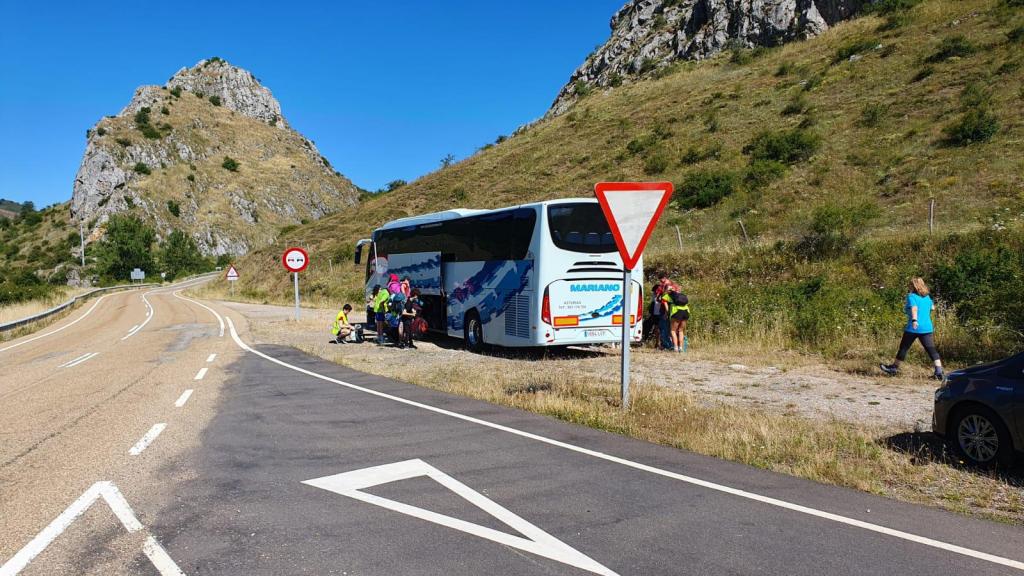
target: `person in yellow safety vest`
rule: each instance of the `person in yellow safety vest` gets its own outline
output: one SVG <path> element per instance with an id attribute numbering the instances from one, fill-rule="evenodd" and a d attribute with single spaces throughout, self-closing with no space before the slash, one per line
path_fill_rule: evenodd
<path id="1" fill-rule="evenodd" d="M 345 304 L 342 309 L 338 314 L 332 325 L 332 333 L 335 337 L 337 343 L 344 343 L 348 337 L 352 334 L 355 329 L 349 322 L 348 315 L 352 309 L 351 304 Z"/>
<path id="2" fill-rule="evenodd" d="M 378 284 L 372 292 L 377 334 L 377 345 L 384 345 L 385 323 L 385 317 L 390 294 L 387 290 L 383 290 Z"/>
<path id="3" fill-rule="evenodd" d="M 669 286 L 662 297 L 662 299 L 666 304 L 670 322 L 670 335 L 675 352 L 684 352 L 687 346 L 686 333 L 686 328 L 690 313 L 690 309 L 688 303 L 688 297 L 682 292 L 678 286 L 673 284 Z"/>

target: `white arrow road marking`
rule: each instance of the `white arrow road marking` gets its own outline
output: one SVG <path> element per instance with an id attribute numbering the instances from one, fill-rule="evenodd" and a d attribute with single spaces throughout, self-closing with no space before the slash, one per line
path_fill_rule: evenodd
<path id="1" fill-rule="evenodd" d="M 131 533 L 144 529 L 124 497 L 111 481 L 101 481 L 93 485 L 17 553 L 0 567 L 0 576 L 15 576 L 45 549 L 100 498 L 104 500 L 127 531 Z M 184 574 L 154 537 L 149 534 L 143 546 L 143 552 L 162 576 L 184 576 Z"/>
<path id="2" fill-rule="evenodd" d="M 175 403 L 175 407 L 181 408 L 188 400 L 193 393 L 193 389 L 186 389 L 181 395 Z"/>
<path id="3" fill-rule="evenodd" d="M 0 352 L 3 352 L 51 335 L 64 330 L 76 324 L 90 315 L 105 297 L 107 296 L 105 295 L 99 298 L 83 315 L 71 322 L 59 328 L 53 330 L 19 342 L 3 348 L 0 348 Z"/>
<path id="4" fill-rule="evenodd" d="M 209 363 L 213 362 L 217 356 L 216 352 L 212 354 L 210 354 L 207 359 L 206 362 Z"/>
<path id="5" fill-rule="evenodd" d="M 617 576 L 617 574 L 569 546 L 466 485 L 419 459 L 415 459 L 304 481 L 305 484 L 441 525 L 604 576 Z M 428 476 L 526 537 L 515 536 L 483 526 L 385 498 L 362 492 L 366 488 L 421 476 Z"/>
<path id="6" fill-rule="evenodd" d="M 349 383 L 290 364 L 254 349 L 241 340 L 230 318 L 227 319 L 232 338 L 239 348 L 280 366 L 311 377 L 374 396 L 528 439 L 627 467 L 753 501 L 915 543 L 1019 570 L 1024 570 L 1024 562 L 991 554 L 880 525 L 739 489 L 641 463 L 481 419 Z"/>
<path id="7" fill-rule="evenodd" d="M 131 456 L 137 456 L 143 452 L 162 432 L 166 427 L 166 423 L 157 423 L 128 451 Z"/>
<path id="8" fill-rule="evenodd" d="M 208 368 L 204 367 L 199 370 L 197 374 L 195 375 L 194 380 L 198 381 L 203 379 L 205 376 L 208 370 Z"/>

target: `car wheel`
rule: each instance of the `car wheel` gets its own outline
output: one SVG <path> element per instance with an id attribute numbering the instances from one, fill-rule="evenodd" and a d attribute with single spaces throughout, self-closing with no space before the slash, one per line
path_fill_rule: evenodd
<path id="1" fill-rule="evenodd" d="M 1013 449 L 1007 429 L 997 414 L 983 406 L 971 405 L 958 410 L 952 424 L 951 435 L 956 452 L 966 463 L 980 467 L 992 467 L 997 464 L 1008 465 L 1013 461 Z"/>
<path id="2" fill-rule="evenodd" d="M 466 347 L 469 351 L 477 353 L 482 352 L 484 345 L 482 325 L 478 313 L 472 311 L 466 315 L 464 326 L 464 339 Z"/>

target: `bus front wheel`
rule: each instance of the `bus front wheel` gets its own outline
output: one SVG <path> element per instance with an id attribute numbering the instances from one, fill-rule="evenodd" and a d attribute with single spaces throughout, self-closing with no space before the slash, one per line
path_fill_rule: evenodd
<path id="1" fill-rule="evenodd" d="M 467 349 L 472 352 L 481 352 L 484 345 L 482 325 L 478 313 L 472 311 L 466 315 L 464 326 L 464 338 Z"/>

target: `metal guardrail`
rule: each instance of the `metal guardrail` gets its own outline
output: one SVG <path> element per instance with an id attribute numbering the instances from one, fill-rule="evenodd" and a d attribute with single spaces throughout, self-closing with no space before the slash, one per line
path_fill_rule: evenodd
<path id="1" fill-rule="evenodd" d="M 86 300 L 97 294 L 114 290 L 156 286 L 156 284 L 133 284 L 131 285 L 121 285 L 95 289 L 75 297 L 55 307 L 35 315 L 4 324 L 0 324 L 0 332 L 6 332 L 44 319 L 69 308 L 76 304 L 77 302 Z"/>
<path id="2" fill-rule="evenodd" d="M 109 291 L 147 287 L 160 286 L 160 284 L 147 283 L 141 284 L 120 285 L 95 289 L 75 297 L 66 302 L 55 307 L 35 315 L 4 324 L 0 324 L 0 333 L 12 330 L 46 318 L 69 308 L 76 304 L 77 302 L 86 300 L 97 294 Z M 179 281 L 181 283 L 208 276 L 219 274 L 219 272 L 210 272 L 191 276 Z"/>

